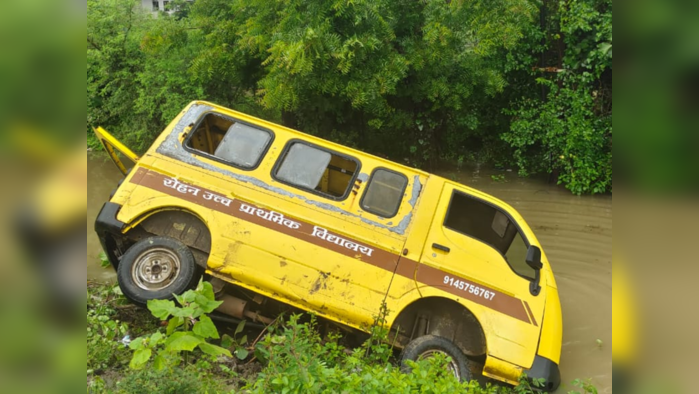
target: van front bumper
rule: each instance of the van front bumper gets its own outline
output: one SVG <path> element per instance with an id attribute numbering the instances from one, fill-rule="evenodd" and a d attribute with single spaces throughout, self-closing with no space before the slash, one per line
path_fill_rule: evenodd
<path id="1" fill-rule="evenodd" d="M 122 231 L 126 224 L 120 221 L 116 217 L 121 207 L 121 205 L 109 202 L 106 202 L 103 206 L 95 222 L 95 230 L 98 236 L 100 243 L 112 266 L 116 269 L 119 262 L 118 258 L 115 253 L 115 248 L 114 239 L 122 234 Z"/>
<path id="2" fill-rule="evenodd" d="M 559 367 L 555 362 L 538 355 L 535 358 L 532 368 L 526 371 L 528 379 L 535 380 L 544 379 L 544 386 L 539 388 L 544 391 L 549 392 L 555 391 L 561 384 L 561 377 Z"/>

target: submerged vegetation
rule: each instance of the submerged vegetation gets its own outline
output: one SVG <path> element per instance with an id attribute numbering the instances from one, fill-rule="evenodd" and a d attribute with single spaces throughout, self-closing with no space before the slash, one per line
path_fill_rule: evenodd
<path id="1" fill-rule="evenodd" d="M 324 392 L 373 393 L 397 392 L 495 394 L 534 394 L 537 383 L 525 380 L 517 387 L 503 386 L 475 381 L 460 383 L 445 368 L 447 358 L 439 357 L 410 363 L 411 371 L 407 373 L 399 366 L 386 339 L 387 331 L 376 326 L 369 338 L 358 348 L 346 347 L 344 337 L 338 333 L 330 331 L 322 334 L 315 316 L 295 315 L 270 326 L 252 336 L 240 336 L 245 324 L 238 325 L 233 334 L 236 340 L 224 333 L 230 328 L 214 326 L 208 314 L 217 303 L 208 283 L 202 283 L 196 290 L 188 292 L 177 298 L 179 306 L 170 300 L 149 302 L 149 311 L 128 304 L 116 286 L 93 284 L 88 285 L 87 318 L 87 390 L 92 393 L 167 394 L 224 393 L 244 392 L 253 393 L 319 393 Z M 596 389 L 588 383 L 577 381 L 572 386 L 584 394 L 596 394 Z M 160 324 L 162 319 L 169 318 L 167 324 Z"/>
<path id="2" fill-rule="evenodd" d="M 129 145 L 142 151 L 192 99 L 207 100 L 418 167 L 430 168 L 442 162 L 489 161 L 500 166 L 517 165 L 521 175 L 548 173 L 576 194 L 612 192 L 612 0 L 526 0 L 426 1 L 374 0 L 370 1 L 318 0 L 224 0 L 170 1 L 170 13 L 162 13 L 156 18 L 142 10 L 137 0 L 88 0 L 87 35 L 87 125 L 104 126 Z"/>

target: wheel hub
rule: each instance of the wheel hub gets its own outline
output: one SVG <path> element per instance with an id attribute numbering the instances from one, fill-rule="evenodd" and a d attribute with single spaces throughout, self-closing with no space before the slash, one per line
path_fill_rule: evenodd
<path id="1" fill-rule="evenodd" d="M 142 289 L 151 291 L 165 288 L 171 284 L 177 277 L 180 267 L 180 261 L 176 254 L 169 250 L 162 248 L 146 251 L 138 257 L 133 267 L 132 274 L 135 283 Z"/>
<path id="2" fill-rule="evenodd" d="M 457 364 L 451 356 L 447 353 L 441 350 L 429 350 L 424 352 L 419 356 L 418 360 L 423 360 L 433 358 L 438 354 L 442 355 L 450 361 L 446 365 L 447 370 L 458 380 L 461 381 L 461 375 Z"/>

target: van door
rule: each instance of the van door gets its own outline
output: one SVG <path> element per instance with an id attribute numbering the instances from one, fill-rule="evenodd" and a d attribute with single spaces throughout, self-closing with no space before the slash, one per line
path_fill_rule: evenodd
<path id="1" fill-rule="evenodd" d="M 494 200 L 461 187 L 446 183 L 423 251 L 422 260 L 416 278 L 424 296 L 435 288 L 455 295 L 462 303 L 480 311 L 481 316 L 486 316 L 493 333 L 503 341 L 495 341 L 489 338 L 489 353 L 506 350 L 501 345 L 506 347 L 515 344 L 514 359 L 518 359 L 521 366 L 527 367 L 536 349 L 524 348 L 526 344 L 536 344 L 544 310 L 545 300 L 545 285 L 538 296 L 530 293 L 530 285 L 535 276 L 534 270 L 527 265 L 525 259 L 529 243 L 512 214 L 504 209 Z"/>
<path id="2" fill-rule="evenodd" d="M 131 167 L 132 166 L 127 167 L 119 156 L 121 154 L 127 159 L 135 164 L 140 159 L 137 155 L 105 130 L 101 126 L 93 130 L 107 153 L 123 175 L 127 174 Z"/>

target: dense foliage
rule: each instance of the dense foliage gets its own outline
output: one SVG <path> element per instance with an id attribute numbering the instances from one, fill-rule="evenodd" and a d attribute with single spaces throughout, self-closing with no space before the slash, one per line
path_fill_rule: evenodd
<path id="1" fill-rule="evenodd" d="M 171 2 L 173 14 L 161 13 L 157 18 L 144 14 L 133 0 L 88 0 L 88 126 L 102 125 L 136 148 L 143 149 L 187 103 L 195 99 L 208 100 L 418 167 L 431 167 L 443 161 L 489 160 L 501 165 L 517 165 L 523 174 L 540 172 L 560 174 L 559 180 L 575 193 L 611 192 L 611 0 L 565 0 L 540 4 L 534 0 L 415 1 L 395 0 L 251 0 L 206 0 Z"/>
<path id="2" fill-rule="evenodd" d="M 255 332 L 255 341 L 249 341 L 245 335 L 238 341 L 227 340 L 225 334 L 218 338 L 219 328 L 213 326 L 206 311 L 215 305 L 210 285 L 204 281 L 197 289 L 178 297 L 178 307 L 170 301 L 149 301 L 150 319 L 143 319 L 145 311 L 127 305 L 117 286 L 89 285 L 88 292 L 87 388 L 89 393 L 207 394 L 244 392 L 253 393 L 327 393 L 331 392 L 356 393 L 406 393 L 533 394 L 541 382 L 524 379 L 518 387 L 480 384 L 476 381 L 459 383 L 446 369 L 447 358 L 437 357 L 410 363 L 411 372 L 402 370 L 387 339 L 387 330 L 378 324 L 373 327 L 369 339 L 355 349 L 345 347 L 343 335 L 326 330 L 322 336 L 316 317 L 295 315 Z M 581 389 L 570 393 L 597 394 L 597 389 L 587 382 L 575 381 L 571 386 Z M 126 333 L 143 334 L 128 345 L 123 337 Z M 131 311 L 128 323 L 117 319 L 127 310 Z M 191 322 L 191 332 L 182 321 L 181 317 Z M 158 324 L 163 318 L 171 318 L 166 326 Z M 238 352 L 240 346 L 252 350 L 243 354 Z M 242 323 L 235 332 L 236 337 L 241 332 Z M 142 357 L 151 350 L 154 357 Z"/>

